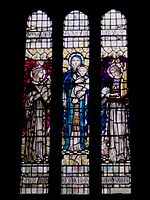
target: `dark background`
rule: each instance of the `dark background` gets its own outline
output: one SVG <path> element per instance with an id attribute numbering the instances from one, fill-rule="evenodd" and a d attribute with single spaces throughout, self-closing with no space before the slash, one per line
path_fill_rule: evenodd
<path id="1" fill-rule="evenodd" d="M 70 1 L 64 0 L 60 1 L 54 0 L 40 2 L 34 1 L 24 1 L 16 3 L 14 2 L 6 6 L 3 19 L 4 23 L 6 40 L 1 39 L 4 44 L 4 54 L 6 58 L 1 57 L 4 62 L 3 66 L 4 72 L 1 73 L 2 87 L 2 98 L 1 110 L 4 110 L 2 116 L 2 129 L 1 133 L 4 138 L 1 142 L 2 146 L 1 155 L 2 155 L 1 164 L 4 169 L 0 172 L 4 178 L 2 182 L 4 195 L 9 195 L 15 199 L 37 199 L 95 199 L 136 199 L 140 195 L 145 196 L 147 191 L 146 178 L 148 179 L 149 170 L 147 170 L 149 161 L 148 150 L 148 136 L 149 130 L 146 132 L 147 121 L 146 112 L 149 108 L 148 86 L 149 74 L 148 70 L 149 64 L 149 52 L 146 48 L 149 42 L 148 35 L 148 28 L 147 24 L 148 14 L 145 4 L 134 3 L 130 1 L 98 1 L 94 0 L 90 1 Z M 94 117 L 95 115 L 99 120 L 98 103 L 100 99 L 99 91 L 99 87 L 95 88 L 95 84 L 100 85 L 100 81 L 97 75 L 100 73 L 100 67 L 99 53 L 100 45 L 98 41 L 100 40 L 100 28 L 99 23 L 102 15 L 111 9 L 115 9 L 122 12 L 125 16 L 128 22 L 128 43 L 129 59 L 128 79 L 131 119 L 131 126 L 132 174 L 132 195 L 103 195 L 99 197 L 99 189 L 98 180 L 100 179 L 99 167 L 99 163 L 97 158 L 99 154 L 98 135 L 99 126 Z M 52 121 L 53 127 L 53 131 L 51 149 L 52 147 L 51 158 L 55 161 L 50 169 L 53 173 L 50 176 L 50 182 L 51 194 L 47 195 L 19 195 L 20 161 L 20 155 L 21 139 L 20 134 L 22 119 L 22 99 L 21 97 L 23 89 L 23 68 L 24 58 L 25 36 L 26 21 L 28 16 L 37 9 L 45 11 L 53 22 L 53 80 L 58 80 L 53 84 L 52 103 L 52 112 L 55 119 Z M 71 11 L 77 9 L 89 16 L 91 30 L 90 35 L 90 52 L 91 58 L 89 71 L 91 83 L 90 87 L 91 99 L 91 103 L 89 108 L 91 113 L 91 118 L 90 120 L 92 136 L 89 143 L 95 147 L 90 149 L 91 169 L 90 181 L 91 189 L 91 195 L 87 196 L 59 196 L 60 172 L 60 164 L 61 154 L 60 150 L 61 142 L 61 117 L 62 105 L 61 98 L 62 90 L 61 86 L 62 80 L 62 41 L 63 21 L 66 15 Z"/>

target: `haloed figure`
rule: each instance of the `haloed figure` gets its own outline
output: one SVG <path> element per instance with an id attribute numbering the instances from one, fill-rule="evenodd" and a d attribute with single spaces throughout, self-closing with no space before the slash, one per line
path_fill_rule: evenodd
<path id="1" fill-rule="evenodd" d="M 75 104 L 79 103 L 79 114 L 80 144 L 80 149 L 83 150 L 85 149 L 86 134 L 87 130 L 85 122 L 85 117 L 86 119 L 85 112 L 86 107 L 85 104 L 85 96 L 88 92 L 88 86 L 84 86 L 87 85 L 85 79 L 88 79 L 83 76 L 84 77 L 81 77 L 82 69 L 83 69 L 85 75 L 86 72 L 87 74 L 87 69 L 85 69 L 82 65 L 83 65 L 83 56 L 79 53 L 75 53 L 71 54 L 69 59 L 70 69 L 64 75 L 64 80 L 63 85 L 64 91 L 66 98 L 66 107 L 64 112 L 65 124 L 65 132 L 64 130 L 65 138 L 65 143 L 63 148 L 65 150 L 69 149 L 70 145 L 70 138 L 72 134 L 73 128 L 73 124 L 74 112 Z M 80 69 L 79 73 L 78 72 L 79 68 Z M 82 67 L 80 70 L 81 65 Z"/>
<path id="2" fill-rule="evenodd" d="M 121 85 L 121 78 L 123 74 L 123 66 L 119 63 L 113 63 L 112 65 L 108 67 L 107 71 L 108 75 L 112 78 L 111 86 L 106 85 L 106 86 L 102 88 L 101 94 L 102 98 L 102 102 L 101 105 L 104 111 L 106 111 L 107 107 L 108 109 L 107 113 L 103 113 L 102 118 L 102 119 L 105 123 L 103 125 L 105 129 L 106 127 L 106 117 L 108 117 L 107 131 L 106 138 L 108 133 L 108 130 L 110 135 L 109 144 L 109 156 L 112 162 L 118 161 L 120 162 L 125 160 L 127 157 L 129 152 L 129 146 L 127 138 L 128 131 L 129 132 L 127 124 L 128 119 L 126 107 L 127 101 L 126 96 L 122 96 Z"/>
<path id="3" fill-rule="evenodd" d="M 77 69 L 78 76 L 77 78 L 77 75 L 74 75 L 75 82 L 75 86 L 72 89 L 71 97 L 73 98 L 72 103 L 76 104 L 76 103 L 80 102 L 78 101 L 84 99 L 84 96 L 89 89 L 89 83 L 88 70 L 86 66 L 82 65 Z"/>
<path id="4" fill-rule="evenodd" d="M 47 132 L 46 127 L 46 117 L 47 113 L 50 114 L 49 110 L 49 106 L 51 95 L 50 90 L 51 80 L 49 76 L 44 80 L 45 75 L 45 71 L 41 66 L 37 66 L 31 71 L 32 82 L 28 85 L 26 93 L 27 100 L 26 101 L 26 115 L 27 127 L 26 144 L 26 148 L 25 152 L 26 158 L 26 162 L 43 162 L 47 153 L 46 150 L 46 136 Z"/>

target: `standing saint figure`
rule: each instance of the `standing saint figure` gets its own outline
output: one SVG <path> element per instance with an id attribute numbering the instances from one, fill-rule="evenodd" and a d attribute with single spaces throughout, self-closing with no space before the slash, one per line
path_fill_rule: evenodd
<path id="1" fill-rule="evenodd" d="M 65 117 L 64 128 L 64 135 L 65 143 L 63 147 L 64 151 L 65 150 L 69 149 L 70 145 L 70 140 L 73 130 L 73 122 L 75 110 L 76 109 L 74 109 L 77 102 L 79 106 L 79 122 L 80 140 L 80 150 L 85 150 L 85 145 L 87 132 L 86 115 L 87 106 L 86 105 L 86 98 L 88 94 L 88 88 L 86 89 L 86 93 L 84 87 L 81 87 L 84 89 L 81 89 L 80 80 L 79 82 L 77 81 L 80 74 L 77 73 L 80 67 L 83 65 L 84 61 L 83 57 L 81 53 L 79 53 L 75 52 L 70 55 L 69 60 L 70 70 L 64 73 L 63 86 L 64 93 L 66 98 L 65 97 L 64 119 Z M 74 91 L 75 87 L 81 90 L 80 91 Z M 77 95 L 73 96 L 73 92 L 77 93 L 75 94 Z"/>
<path id="2" fill-rule="evenodd" d="M 46 123 L 46 119 L 48 114 L 50 114 L 50 110 L 51 90 L 50 92 L 51 81 L 50 76 L 46 76 L 45 72 L 46 73 L 44 68 L 39 65 L 32 69 L 31 74 L 32 81 L 31 82 L 27 87 L 26 92 L 26 124 L 27 128 L 26 141 L 25 156 L 26 162 L 36 163 L 41 162 L 45 161 L 44 160 L 47 155 L 46 146 L 46 135 L 49 130 L 47 130 Z"/>
<path id="3" fill-rule="evenodd" d="M 123 75 L 123 66 L 121 63 L 117 63 L 113 62 L 108 68 L 107 70 L 107 74 L 112 78 L 111 85 L 110 87 L 110 84 L 102 88 L 101 94 L 102 98 L 102 103 L 101 103 L 104 108 L 105 112 L 105 116 L 102 116 L 102 120 L 104 120 L 105 121 L 104 125 L 106 129 L 106 124 L 107 124 L 107 133 L 109 140 L 109 147 L 108 151 L 110 160 L 113 162 L 123 162 L 127 158 L 129 151 L 129 146 L 128 135 L 129 131 L 128 126 L 128 114 L 127 109 L 128 99 L 124 92 L 121 91 L 121 79 Z M 106 123 L 106 116 L 108 119 L 107 123 Z"/>

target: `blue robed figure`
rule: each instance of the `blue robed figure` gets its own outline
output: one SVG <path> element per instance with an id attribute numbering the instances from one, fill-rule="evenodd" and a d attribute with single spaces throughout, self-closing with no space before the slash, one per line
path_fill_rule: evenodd
<path id="1" fill-rule="evenodd" d="M 68 70 L 65 74 L 64 72 L 63 83 L 63 91 L 65 95 L 65 100 L 64 98 L 65 103 L 64 116 L 64 127 L 65 143 L 63 149 L 65 150 L 69 149 L 70 145 L 70 139 L 72 132 L 73 124 L 74 112 L 74 108 L 75 104 L 72 103 L 72 98 L 71 96 L 72 90 L 75 85 L 75 77 L 78 77 L 77 70 L 83 63 L 83 56 L 79 53 L 75 52 L 70 55 L 69 60 L 70 70 Z M 87 116 L 85 116 L 85 111 L 87 111 L 87 107 L 85 104 L 85 95 L 84 98 L 80 99 L 79 102 L 79 114 L 80 118 L 79 122 L 80 126 L 80 149 L 83 150 L 85 149 L 85 144 L 87 132 L 87 125 L 85 122 L 85 118 L 87 118 Z"/>

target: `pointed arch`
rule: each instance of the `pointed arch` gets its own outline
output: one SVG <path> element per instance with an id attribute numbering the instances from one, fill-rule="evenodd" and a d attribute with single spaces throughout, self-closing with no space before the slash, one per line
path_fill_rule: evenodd
<path id="1" fill-rule="evenodd" d="M 50 144 L 50 129 L 51 125 L 50 121 L 50 109 L 49 105 L 51 98 L 51 86 L 52 56 L 52 22 L 45 12 L 37 10 L 28 17 L 26 29 L 26 38 L 24 70 L 24 81 L 23 104 L 23 111 L 24 117 L 22 131 L 21 161 L 20 194 L 44 194 L 48 193 L 49 162 Z"/>
<path id="2" fill-rule="evenodd" d="M 101 22 L 101 86 L 101 147 L 102 167 L 101 165 L 102 177 L 101 181 L 102 187 L 102 194 L 123 193 L 131 193 L 131 174 L 130 151 L 130 146 L 129 142 L 130 134 L 130 122 L 129 107 L 128 82 L 127 78 L 128 62 L 127 30 L 127 21 L 124 15 L 119 11 L 112 9 L 103 15 Z"/>
<path id="3" fill-rule="evenodd" d="M 62 170 L 61 179 L 61 194 L 89 194 L 89 157 L 88 159 L 89 151 L 88 149 L 89 145 L 89 132 L 88 117 L 87 113 L 88 107 L 89 75 L 88 76 L 89 56 L 89 23 L 87 15 L 77 10 L 73 10 L 65 18 L 64 22 L 63 37 L 63 96 L 64 116 L 62 136 L 62 161 L 61 172 Z"/>

